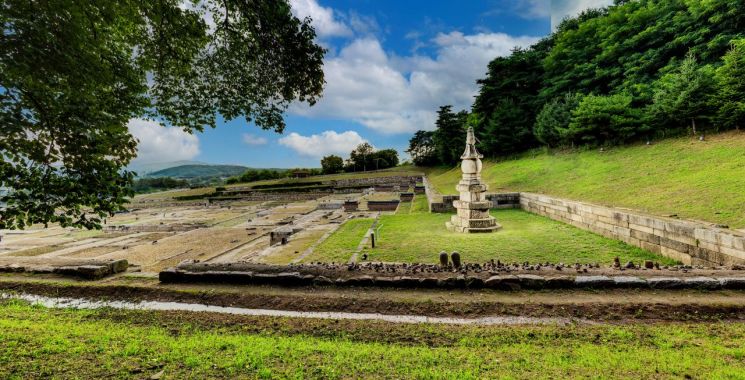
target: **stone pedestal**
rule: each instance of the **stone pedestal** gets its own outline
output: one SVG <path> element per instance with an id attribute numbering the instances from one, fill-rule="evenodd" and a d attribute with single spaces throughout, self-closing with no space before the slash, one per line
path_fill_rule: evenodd
<path id="1" fill-rule="evenodd" d="M 453 205 L 457 212 L 446 225 L 449 230 L 457 232 L 473 233 L 486 232 L 493 232 L 501 228 L 494 218 L 488 213 L 493 203 L 486 198 L 487 185 L 481 182 L 482 155 L 478 153 L 475 147 L 475 139 L 472 128 L 468 128 L 466 149 L 461 158 L 462 180 L 455 186 L 460 195 L 459 200 L 453 201 Z"/>

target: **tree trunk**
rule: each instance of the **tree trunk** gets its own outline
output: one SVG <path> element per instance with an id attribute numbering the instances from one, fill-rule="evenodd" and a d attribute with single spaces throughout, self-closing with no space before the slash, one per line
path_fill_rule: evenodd
<path id="1" fill-rule="evenodd" d="M 695 137 L 696 133 L 697 135 L 696 126 L 695 119 L 693 118 L 691 119 L 692 125 L 692 131 Z"/>

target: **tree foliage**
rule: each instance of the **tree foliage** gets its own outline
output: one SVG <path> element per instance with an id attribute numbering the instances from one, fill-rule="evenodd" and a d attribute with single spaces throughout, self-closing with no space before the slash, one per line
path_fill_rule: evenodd
<path id="1" fill-rule="evenodd" d="M 409 142 L 409 146 L 407 152 L 412 158 L 413 164 L 417 166 L 429 166 L 436 165 L 439 161 L 436 153 L 436 149 L 434 143 L 434 131 L 425 131 L 421 130 L 416 132 Z"/>
<path id="2" fill-rule="evenodd" d="M 324 174 L 335 174 L 343 171 L 344 165 L 344 161 L 340 156 L 334 155 L 329 155 L 322 158 L 321 162 L 322 172 Z"/>
<path id="3" fill-rule="evenodd" d="M 730 128 L 739 128 L 745 125 L 745 39 L 733 41 L 731 50 L 723 57 L 723 65 L 716 72 L 715 77 L 719 88 L 717 105 L 719 105 L 718 118 L 719 122 L 725 127 Z"/>
<path id="4" fill-rule="evenodd" d="M 711 66 L 700 67 L 693 55 L 689 54 L 675 71 L 663 75 L 654 85 L 653 102 L 650 107 L 650 116 L 662 126 L 671 129 L 689 124 L 694 134 L 696 133 L 696 121 L 709 121 L 714 112 L 713 96 L 715 92 L 714 72 Z"/>
<path id="5" fill-rule="evenodd" d="M 576 108 L 571 112 L 572 116 L 565 136 L 568 140 L 579 145 L 601 145 L 625 143 L 634 139 L 645 130 L 641 122 L 641 110 L 631 107 L 632 97 L 626 94 L 606 95 L 590 95 L 583 97 Z"/>
<path id="6" fill-rule="evenodd" d="M 133 174 L 122 170 L 136 154 L 136 140 L 128 133 L 127 122 L 133 118 L 149 118 L 181 127 L 189 132 L 215 126 L 218 114 L 227 119 L 243 117 L 262 128 L 281 132 L 285 127 L 282 114 L 290 102 L 297 100 L 313 104 L 320 96 L 324 82 L 321 68 L 324 50 L 314 42 L 315 34 L 309 19 L 300 20 L 293 16 L 287 0 L 208 0 L 201 6 L 176 0 L 147 1 L 5 0 L 0 8 L 3 33 L 0 43 L 0 149 L 3 159 L 0 163 L 0 186 L 5 192 L 0 199 L 0 228 L 22 228 L 34 223 L 57 222 L 64 226 L 99 228 L 101 218 L 120 209 L 128 196 Z"/>
<path id="7" fill-rule="evenodd" d="M 345 166 L 344 170 L 349 172 L 385 169 L 397 166 L 399 163 L 398 152 L 394 149 L 375 150 L 369 143 L 365 142 L 365 143 L 360 144 L 350 153 L 350 157 Z"/>
<path id="8" fill-rule="evenodd" d="M 451 105 L 441 106 L 438 112 L 438 117 L 435 126 L 436 128 L 433 135 L 433 140 L 436 156 L 440 164 L 447 165 L 452 165 L 460 161 L 460 157 L 463 152 L 466 130 L 465 126 L 468 119 L 468 111 L 461 111 L 455 114 L 452 110 L 452 106 Z"/>
<path id="9" fill-rule="evenodd" d="M 580 94 L 566 94 L 545 104 L 537 116 L 535 128 L 534 132 L 537 139 L 546 146 L 553 147 L 564 145 L 571 142 L 569 138 L 569 126 L 572 116 L 572 111 L 577 108 L 582 98 Z"/>

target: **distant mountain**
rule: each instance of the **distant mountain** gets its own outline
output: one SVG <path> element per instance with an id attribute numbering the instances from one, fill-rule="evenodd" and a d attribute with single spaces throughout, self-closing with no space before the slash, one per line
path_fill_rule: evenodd
<path id="1" fill-rule="evenodd" d="M 249 168 L 244 166 L 234 165 L 220 165 L 198 164 L 190 164 L 172 167 L 152 172 L 144 176 L 151 178 L 167 177 L 191 180 L 195 179 L 216 178 L 225 178 L 242 174 Z"/>
<path id="2" fill-rule="evenodd" d="M 133 164 L 128 167 L 128 169 L 137 172 L 138 177 L 144 177 L 151 173 L 174 167 L 189 165 L 211 165 L 203 162 L 182 160 L 181 161 L 165 162 L 150 163 L 142 164 Z"/>

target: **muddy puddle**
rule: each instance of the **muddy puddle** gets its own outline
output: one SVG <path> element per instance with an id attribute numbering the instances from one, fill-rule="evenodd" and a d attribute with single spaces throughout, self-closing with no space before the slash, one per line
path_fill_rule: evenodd
<path id="1" fill-rule="evenodd" d="M 374 313 L 318 312 L 241 308 L 189 303 L 151 301 L 132 302 L 92 300 L 80 298 L 52 297 L 20 293 L 15 294 L 7 293 L 0 293 L 0 299 L 18 299 L 49 308 L 94 309 L 109 308 L 127 310 L 173 311 L 218 313 L 247 316 L 256 316 L 342 320 L 365 320 L 415 324 L 422 323 L 434 324 L 490 326 L 501 325 L 557 325 L 561 326 L 573 324 L 594 324 L 591 321 L 573 318 L 535 317 L 507 316 L 496 316 L 473 318 L 443 317 L 436 317 L 416 315 L 393 315 Z"/>

